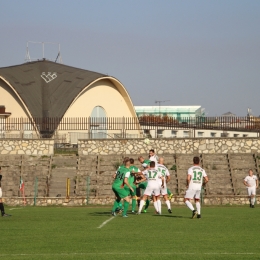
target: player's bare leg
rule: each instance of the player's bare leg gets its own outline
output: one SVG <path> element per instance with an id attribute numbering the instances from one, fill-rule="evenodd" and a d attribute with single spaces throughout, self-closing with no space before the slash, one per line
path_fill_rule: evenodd
<path id="1" fill-rule="evenodd" d="M 185 203 L 189 209 L 193 212 L 192 214 L 192 218 L 195 218 L 196 217 L 198 213 L 197 210 L 195 210 L 192 204 L 193 203 L 191 203 L 189 198 L 185 198 Z"/>
<path id="2" fill-rule="evenodd" d="M 112 216 L 116 216 L 116 213 L 115 213 L 117 209 L 118 208 L 119 208 L 119 203 L 121 203 L 121 198 L 118 196 L 116 196 L 115 199 L 114 204 L 112 208 Z M 122 211 L 120 213 L 119 211 L 121 210 L 119 209 L 118 213 L 119 212 L 120 214 Z"/>
<path id="3" fill-rule="evenodd" d="M 197 218 L 201 218 L 201 207 L 200 200 L 199 199 L 195 199 L 195 202 L 198 216 L 197 214 Z"/>
<path id="4" fill-rule="evenodd" d="M 158 206 L 160 206 L 160 202 L 157 202 L 157 200 L 155 196 L 153 195 L 152 194 L 152 198 L 155 210 L 156 210 L 156 214 L 160 213 L 159 212 L 159 210 Z"/>
<path id="5" fill-rule="evenodd" d="M 155 205 L 157 205 L 157 211 L 160 216 L 161 214 L 161 203 L 160 196 L 154 196 L 154 201 L 155 199 L 154 204 Z"/>
<path id="6" fill-rule="evenodd" d="M 145 204 L 146 201 L 148 197 L 147 195 L 143 195 L 142 199 L 141 199 L 139 208 L 137 214 L 141 214 L 142 209 Z"/>
<path id="7" fill-rule="evenodd" d="M 169 201 L 168 194 L 164 195 L 163 196 L 163 197 L 167 206 L 169 214 L 170 213 L 172 213 L 171 208 L 170 199 Z"/>
<path id="8" fill-rule="evenodd" d="M 130 201 L 130 197 L 128 196 L 124 198 L 123 197 L 124 202 L 124 206 L 123 215 L 121 216 L 125 217 L 128 217 L 127 213 Z"/>
<path id="9" fill-rule="evenodd" d="M 254 208 L 255 200 L 255 195 L 253 193 L 251 196 L 251 208 Z"/>

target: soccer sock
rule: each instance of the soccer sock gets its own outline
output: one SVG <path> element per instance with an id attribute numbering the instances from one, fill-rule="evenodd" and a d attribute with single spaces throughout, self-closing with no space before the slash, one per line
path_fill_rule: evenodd
<path id="1" fill-rule="evenodd" d="M 119 203 L 118 201 L 118 206 L 121 210 L 122 209 L 122 205 L 121 201 Z"/>
<path id="2" fill-rule="evenodd" d="M 123 215 L 127 215 L 127 211 L 129 206 L 129 202 L 125 201 L 124 202 L 124 208 Z"/>
<path id="3" fill-rule="evenodd" d="M 115 199 L 114 204 L 112 208 L 112 212 L 116 212 L 114 211 L 116 210 L 118 206 L 118 203 Z"/>
<path id="4" fill-rule="evenodd" d="M 168 209 L 171 209 L 170 201 L 168 200 L 165 201 L 165 202 L 167 206 Z"/>
<path id="5" fill-rule="evenodd" d="M 251 204 L 254 205 L 255 201 L 255 197 L 252 197 L 251 200 Z"/>
<path id="6" fill-rule="evenodd" d="M 158 205 L 157 201 L 154 202 L 154 207 L 157 213 L 158 211 L 159 213 Z"/>
<path id="7" fill-rule="evenodd" d="M 1 214 L 4 215 L 5 213 L 4 206 L 2 202 L 1 201 L 0 206 Z"/>
<path id="8" fill-rule="evenodd" d="M 148 198 L 145 203 L 145 210 L 149 207 L 150 201 Z"/>
<path id="9" fill-rule="evenodd" d="M 145 202 L 146 201 L 142 200 L 141 199 L 139 208 L 138 212 L 141 213 L 143 207 L 145 203 Z"/>
<path id="10" fill-rule="evenodd" d="M 167 188 L 167 194 L 170 195 L 172 194 L 170 190 Z"/>
<path id="11" fill-rule="evenodd" d="M 193 211 L 194 209 L 194 208 L 190 201 L 188 200 L 186 200 L 185 203 L 189 209 Z"/>
<path id="12" fill-rule="evenodd" d="M 196 208 L 199 215 L 200 215 L 201 209 L 201 205 L 199 201 L 197 201 L 196 204 Z"/>
<path id="13" fill-rule="evenodd" d="M 158 199 L 157 202 L 158 207 L 158 211 L 161 215 L 161 200 Z"/>
<path id="14" fill-rule="evenodd" d="M 136 205 L 136 199 L 132 199 L 132 211 L 135 211 Z"/>

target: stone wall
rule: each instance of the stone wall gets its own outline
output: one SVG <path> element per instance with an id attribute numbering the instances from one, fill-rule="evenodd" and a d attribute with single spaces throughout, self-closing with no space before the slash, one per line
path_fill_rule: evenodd
<path id="1" fill-rule="evenodd" d="M 116 140 L 114 139 L 78 140 L 78 151 L 79 155 L 98 155 L 121 154 L 142 154 L 147 153 L 149 149 L 155 149 L 157 154 L 192 154 L 197 153 L 201 154 L 226 153 L 260 153 L 260 139 L 258 138 L 185 138 L 173 139 L 128 139 Z"/>
<path id="2" fill-rule="evenodd" d="M 108 198 L 110 197 L 104 198 L 91 198 L 87 201 L 86 197 L 74 197 L 68 199 L 64 197 L 40 197 L 36 198 L 36 205 L 33 197 L 26 197 L 25 204 L 23 198 L 19 197 L 11 197 L 7 198 L 3 198 L 5 205 L 12 206 L 34 206 L 32 205 L 41 206 L 75 206 L 98 205 L 103 205 L 112 206 L 114 202 L 114 197 Z M 247 196 L 242 196 L 236 195 L 238 196 L 205 196 L 203 201 L 203 205 L 249 205 L 249 201 Z M 176 196 L 171 199 L 171 204 L 174 206 L 185 206 L 183 200 L 183 196 Z M 260 197 L 256 197 L 256 204 L 260 204 Z M 163 200 L 162 199 L 162 203 L 165 204 Z"/>
<path id="3" fill-rule="evenodd" d="M 26 155 L 52 155 L 54 152 L 54 140 L 44 139 L 39 140 L 31 139 L 0 139 L 0 154 L 3 155 L 9 154 L 12 155 L 21 155 L 25 154 Z"/>

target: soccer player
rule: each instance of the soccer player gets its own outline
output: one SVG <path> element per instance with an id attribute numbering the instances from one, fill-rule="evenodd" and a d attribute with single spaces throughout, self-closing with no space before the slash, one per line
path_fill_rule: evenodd
<path id="1" fill-rule="evenodd" d="M 128 191 L 124 188 L 124 185 L 128 186 L 128 187 L 132 192 L 134 191 L 132 187 L 130 185 L 128 181 L 128 179 L 130 176 L 130 160 L 127 156 L 124 160 L 124 166 L 120 166 L 115 174 L 113 175 L 114 181 L 112 185 L 112 189 L 116 196 L 116 199 L 113 206 L 112 211 L 112 216 L 116 216 L 115 210 L 117 209 L 122 198 L 124 201 L 124 210 L 122 216 L 124 217 L 128 217 L 127 212 L 129 205 L 130 200 Z"/>
<path id="2" fill-rule="evenodd" d="M 147 187 L 147 179 L 143 178 L 142 177 L 143 174 L 138 174 L 136 182 L 137 186 L 139 189 L 139 194 L 141 198 L 141 194 L 140 189 L 145 190 Z M 143 211 L 145 212 L 143 213 L 146 213 L 150 203 L 150 200 L 147 198 L 146 200 L 145 207 Z M 145 169 L 143 170 L 148 169 L 149 165 L 145 163 L 143 163 L 142 167 Z"/>
<path id="3" fill-rule="evenodd" d="M 149 152 L 149 160 L 152 161 L 154 161 L 157 165 L 158 161 L 158 156 L 155 154 L 154 149 L 150 149 Z"/>
<path id="4" fill-rule="evenodd" d="M 161 214 L 161 210 L 159 202 L 158 204 L 157 202 L 160 195 L 160 190 L 161 186 L 163 189 L 164 185 L 164 178 L 155 166 L 155 162 L 151 160 L 150 164 L 150 168 L 146 169 L 143 173 L 143 179 L 147 179 L 148 183 L 147 188 L 145 189 L 143 197 L 140 203 L 139 209 L 137 214 L 141 214 L 142 209 L 148 197 L 152 195 L 150 194 L 154 194 L 155 199 L 154 204 L 156 209 L 159 214 Z M 158 179 L 162 179 L 162 182 L 160 186 Z"/>
<path id="5" fill-rule="evenodd" d="M 257 187 L 258 189 L 258 179 L 256 175 L 253 175 L 253 170 L 251 169 L 249 169 L 248 173 L 249 175 L 245 177 L 244 181 L 243 182 L 244 184 L 247 188 L 250 204 L 250 207 L 253 208 L 254 208 L 255 201 L 256 189 Z"/>
<path id="6" fill-rule="evenodd" d="M 201 211 L 200 198 L 201 188 L 204 180 L 204 185 L 208 182 L 208 178 L 206 173 L 204 169 L 202 169 L 199 165 L 200 161 L 199 157 L 194 157 L 193 160 L 194 166 L 193 166 L 188 169 L 187 180 L 187 188 L 184 200 L 187 206 L 192 212 L 192 218 L 195 218 L 197 215 L 197 218 L 201 218 Z M 195 199 L 196 209 L 196 211 L 190 201 L 190 200 L 194 198 Z"/>
<path id="7" fill-rule="evenodd" d="M 142 157 L 144 156 L 140 156 L 139 155 L 138 160 L 143 166 L 144 163 L 148 165 L 149 165 L 151 161 L 150 160 L 146 160 Z"/>
<path id="8" fill-rule="evenodd" d="M 167 170 L 169 173 L 168 169 L 164 166 L 164 158 L 159 158 L 158 164 L 163 165 Z M 173 196 L 173 195 L 169 189 L 167 187 L 167 192 L 169 199 L 170 201 L 171 199 Z M 166 178 L 166 182 L 167 184 L 170 180 L 170 173 L 167 179 Z"/>
<path id="9" fill-rule="evenodd" d="M 139 173 L 141 173 L 141 172 L 138 167 L 134 166 L 134 159 L 132 158 L 130 158 L 130 178 L 129 176 L 128 181 L 133 190 L 132 192 L 126 184 L 125 187 L 125 188 L 131 196 L 132 198 L 132 213 L 135 213 L 136 204 L 137 202 L 136 189 L 135 180 L 136 180 L 135 176 Z"/>
<path id="10" fill-rule="evenodd" d="M 2 217 L 10 217 L 11 215 L 5 213 L 4 207 L 2 199 L 2 195 L 1 182 L 2 178 L 1 171 L 1 165 L 0 168 L 0 208 Z"/>
<path id="11" fill-rule="evenodd" d="M 170 178 L 170 174 L 168 170 L 164 165 L 164 158 L 160 157 L 157 166 L 158 171 L 162 174 L 162 175 L 165 179 L 165 181 L 164 188 L 161 188 L 160 190 L 163 197 L 167 206 L 169 214 L 170 213 L 172 213 L 171 209 L 171 205 L 168 196 L 168 192 L 167 183 L 169 182 Z M 158 201 L 159 205 L 161 203 L 160 198 Z M 159 182 L 161 182 L 161 179 L 159 179 Z M 170 193 L 171 195 L 171 192 Z"/>

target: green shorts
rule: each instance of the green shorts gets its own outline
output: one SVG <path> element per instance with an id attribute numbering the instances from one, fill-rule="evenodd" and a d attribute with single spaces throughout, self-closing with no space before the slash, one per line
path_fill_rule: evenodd
<path id="1" fill-rule="evenodd" d="M 136 186 L 134 185 L 130 187 L 132 187 L 133 188 L 134 192 L 132 192 L 128 186 L 123 187 L 126 189 L 126 190 L 128 194 L 128 195 L 135 196 L 136 196 Z"/>
<path id="2" fill-rule="evenodd" d="M 144 190 L 145 190 L 147 186 L 147 182 L 143 182 L 139 184 L 138 183 L 138 187 Z"/>
<path id="3" fill-rule="evenodd" d="M 123 187 L 122 189 L 120 186 L 112 186 L 112 189 L 116 196 L 122 198 L 122 199 L 128 196 L 129 195 L 128 191 Z"/>

